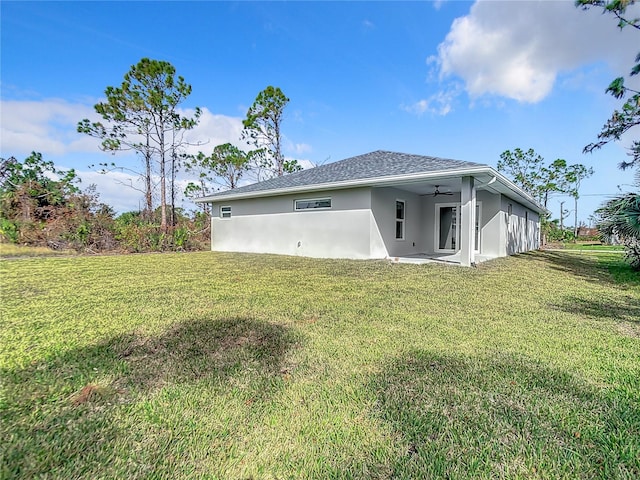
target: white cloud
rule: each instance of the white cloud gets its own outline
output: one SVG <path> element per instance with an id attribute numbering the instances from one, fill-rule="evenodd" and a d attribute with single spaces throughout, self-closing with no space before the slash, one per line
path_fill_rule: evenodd
<path id="1" fill-rule="evenodd" d="M 571 71 L 581 66 L 598 61 L 606 61 L 617 75 L 627 74 L 637 53 L 637 33 L 630 28 L 619 30 L 613 17 L 601 14 L 601 9 L 595 8 L 585 12 L 575 7 L 573 1 L 551 1 L 533 0 L 500 2 L 479 0 L 473 5 L 469 14 L 454 21 L 446 38 L 438 47 L 437 61 L 441 80 L 454 75 L 463 79 L 467 93 L 473 98 L 485 95 L 497 95 L 529 103 L 539 102 L 551 92 L 558 74 Z M 638 16 L 639 5 L 628 10 L 630 17 Z"/>
<path id="2" fill-rule="evenodd" d="M 240 140 L 242 130 L 243 126 L 241 118 L 212 113 L 206 108 L 202 108 L 202 113 L 198 125 L 192 130 L 186 133 L 185 140 L 192 145 L 187 148 L 188 153 L 197 153 L 198 151 L 211 152 L 218 145 L 226 143 L 230 143 L 244 150 L 249 148 L 245 141 Z M 194 110 L 185 109 L 180 111 L 183 115 L 190 116 L 194 115 Z"/>
<path id="3" fill-rule="evenodd" d="M 282 146 L 285 154 L 289 154 L 299 156 L 310 152 L 313 150 L 312 146 L 306 143 L 295 143 L 285 136 L 283 136 Z"/>
<path id="4" fill-rule="evenodd" d="M 92 105 L 70 102 L 59 99 L 47 99 L 39 101 L 0 100 L 0 113 L 2 120 L 0 127 L 0 151 L 3 156 L 13 155 L 20 156 L 35 151 L 48 155 L 62 155 L 79 152 L 94 153 L 99 151 L 99 140 L 77 132 L 77 123 L 86 117 L 95 122 L 100 120 Z M 189 147 L 190 152 L 194 153 L 201 149 L 206 151 L 211 150 L 217 145 L 229 142 L 241 148 L 247 149 L 246 143 L 240 140 L 242 128 L 242 119 L 213 113 L 203 107 L 199 124 L 185 135 L 185 139 L 194 146 Z M 186 109 L 181 111 L 184 115 L 193 115 L 193 110 Z"/>
<path id="5" fill-rule="evenodd" d="M 368 19 L 364 19 L 362 23 L 363 27 L 364 27 L 367 29 L 373 29 L 375 28 L 375 24 L 369 20 Z"/>
<path id="6" fill-rule="evenodd" d="M 304 170 L 312 168 L 315 168 L 317 165 L 313 162 L 310 160 L 304 159 L 300 159 L 302 160 L 298 160 L 298 162 Z"/>
<path id="7" fill-rule="evenodd" d="M 308 144 L 304 143 L 296 143 L 293 150 L 294 150 L 296 154 L 300 155 L 301 154 L 308 153 L 312 151 L 312 147 Z"/>
<path id="8" fill-rule="evenodd" d="M 117 212 L 122 213 L 128 211 L 137 211 L 144 207 L 143 203 L 144 199 L 142 191 L 144 188 L 141 178 L 129 173 L 118 171 L 114 171 L 104 174 L 89 170 L 89 171 L 76 171 L 82 182 L 80 186 L 82 190 L 93 184 L 96 185 L 97 191 L 100 196 L 99 201 L 109 205 Z"/>
<path id="9" fill-rule="evenodd" d="M 78 122 L 84 118 L 96 119 L 92 106 L 56 99 L 48 99 L 41 101 L 28 101 L 6 100 L 0 101 L 0 112 L 2 119 L 0 127 L 0 150 L 3 155 L 21 155 L 36 151 L 46 154 L 59 155 L 71 152 L 97 151 L 99 143 L 96 139 L 77 133 L 76 128 Z"/>
<path id="10" fill-rule="evenodd" d="M 454 102 L 459 93 L 459 88 L 455 85 L 448 89 L 437 92 L 426 99 L 422 99 L 410 105 L 401 105 L 401 108 L 406 111 L 420 116 L 427 112 L 436 115 L 444 116 L 448 114 L 452 111 Z"/>
<path id="11" fill-rule="evenodd" d="M 126 171 L 114 171 L 104 175 L 92 170 L 84 170 L 89 163 L 110 162 L 137 169 L 139 165 L 136 157 L 130 154 L 113 158 L 110 154 L 107 159 L 99 149 L 99 140 L 76 132 L 77 122 L 87 117 L 93 121 L 99 120 L 92 104 L 76 103 L 58 99 L 47 99 L 39 101 L 0 100 L 0 155 L 4 157 L 15 156 L 19 158 L 35 151 L 42 153 L 46 159 L 54 159 L 59 169 L 75 168 L 82 181 L 81 189 L 95 183 L 101 201 L 110 205 L 119 212 L 139 209 L 143 200 L 143 185 L 137 176 Z M 209 152 L 217 145 L 229 142 L 246 150 L 247 144 L 240 140 L 243 122 L 240 118 L 214 114 L 204 107 L 198 126 L 186 133 L 185 140 L 192 144 L 188 149 L 191 154 L 200 151 Z M 179 196 L 182 202 L 182 192 L 188 180 L 179 179 Z M 181 111 L 184 115 L 193 115 L 194 111 L 186 109 Z M 190 209 L 193 205 L 185 201 Z"/>
<path id="12" fill-rule="evenodd" d="M 433 3 L 433 8 L 436 10 L 440 10 L 443 4 L 446 0 L 434 0 Z"/>

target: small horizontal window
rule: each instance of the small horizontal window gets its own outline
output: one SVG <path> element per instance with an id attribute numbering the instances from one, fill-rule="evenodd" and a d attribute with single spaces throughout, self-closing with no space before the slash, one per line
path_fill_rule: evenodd
<path id="1" fill-rule="evenodd" d="M 331 208 L 332 204 L 331 198 L 321 198 L 319 199 L 313 199 L 295 200 L 295 210 L 320 209 L 327 209 Z"/>
<path id="2" fill-rule="evenodd" d="M 221 206 L 220 209 L 220 217 L 223 218 L 230 218 L 231 216 L 231 206 Z"/>

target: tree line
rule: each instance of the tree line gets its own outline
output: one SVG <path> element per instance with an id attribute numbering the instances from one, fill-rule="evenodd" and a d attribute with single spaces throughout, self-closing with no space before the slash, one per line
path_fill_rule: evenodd
<path id="1" fill-rule="evenodd" d="M 143 58 L 125 74 L 121 86 L 107 86 L 104 100 L 93 107 L 101 120 L 93 122 L 85 118 L 78 123 L 77 131 L 100 140 L 100 150 L 107 152 L 134 152 L 140 161 L 140 169 L 125 167 L 112 162 L 100 163 L 97 167 L 104 175 L 116 170 L 132 174 L 139 182 L 132 181 L 126 185 L 141 192 L 145 203 L 140 212 L 129 212 L 116 217 L 111 207 L 100 203 L 94 187 L 82 193 L 78 187 L 80 180 L 74 170 L 61 171 L 35 151 L 22 162 L 13 157 L 0 160 L 0 233 L 4 239 L 18 243 L 79 248 L 102 251 L 117 248 L 135 251 L 202 248 L 209 238 L 208 206 L 190 216 L 176 206 L 178 195 L 178 174 L 184 172 L 195 178 L 182 193 L 191 198 L 207 195 L 220 188 L 236 188 L 247 174 L 258 180 L 301 170 L 298 160 L 285 158 L 282 148 L 282 125 L 284 110 L 289 100 L 278 87 L 269 86 L 258 94 L 244 120 L 240 141 L 245 141 L 248 149 L 244 151 L 230 143 L 214 146 L 210 152 L 187 153 L 190 146 L 204 149 L 205 143 L 191 144 L 186 139 L 186 134 L 197 126 L 202 113 L 201 108 L 195 108 L 193 115 L 185 115 L 180 108 L 193 89 L 169 62 Z"/>
<path id="2" fill-rule="evenodd" d="M 168 62 L 144 58 L 126 73 L 120 86 L 105 89 L 106 100 L 95 105 L 95 110 L 102 120 L 97 122 L 84 119 L 78 123 L 78 132 L 100 139 L 100 148 L 106 152 L 133 151 L 139 156 L 141 169 L 131 171 L 142 180 L 142 187 L 130 184 L 144 195 L 144 206 L 140 212 L 129 212 L 116 217 L 110 206 L 100 203 L 94 187 L 83 192 L 78 188 L 79 179 L 73 170 L 61 171 L 35 151 L 22 162 L 12 157 L 0 161 L 0 236 L 5 240 L 21 243 L 53 246 L 66 245 L 78 248 L 102 250 L 118 247 L 136 251 L 173 248 L 199 248 L 208 241 L 210 224 L 207 210 L 188 216 L 176 206 L 177 173 L 184 171 L 195 177 L 183 193 L 189 197 L 205 196 L 220 188 L 236 188 L 248 174 L 256 181 L 301 170 L 298 161 L 285 158 L 282 151 L 282 123 L 284 110 L 289 100 L 279 88 L 271 86 L 259 93 L 244 119 L 241 138 L 249 148 L 245 151 L 229 143 L 215 146 L 207 153 L 189 154 L 186 133 L 197 126 L 202 112 L 198 107 L 191 116 L 181 113 L 180 106 L 193 90 Z M 547 164 L 533 149 L 503 152 L 497 167 L 546 207 L 553 194 L 568 194 L 574 199 L 574 228 L 578 227 L 578 201 L 581 182 L 593 174 L 593 170 L 581 164 L 569 164 L 562 158 Z M 597 225 L 603 240 L 615 239 L 624 243 L 630 263 L 640 270 L 640 195 L 637 191 L 615 196 L 596 211 Z M 596 141 L 584 147 L 584 153 L 592 152 L 611 142 L 616 142 L 640 125 L 640 92 L 626 85 L 624 77 L 618 77 L 605 90 L 623 103 L 605 123 Z M 640 19 L 628 18 L 625 12 L 636 0 L 576 0 L 576 6 L 585 9 L 598 7 L 618 18 L 618 27 L 640 30 Z M 633 138 L 628 149 L 629 159 L 620 163 L 621 169 L 635 169 L 635 187 L 640 189 L 640 141 Z M 558 233 L 557 222 L 542 218 L 543 234 L 549 237 Z M 113 163 L 104 163 L 99 165 L 103 173 L 123 168 Z M 630 72 L 630 77 L 640 73 L 640 52 Z M 560 224 L 565 219 L 565 210 L 560 212 Z"/>
<path id="3" fill-rule="evenodd" d="M 581 184 L 583 180 L 592 176 L 594 172 L 592 168 L 578 163 L 569 165 L 564 159 L 557 159 L 547 165 L 543 157 L 530 148 L 526 152 L 517 147 L 514 151 L 508 150 L 502 153 L 500 159 L 497 164 L 497 168 L 511 178 L 520 187 L 546 208 L 551 197 L 557 194 L 570 195 L 574 201 L 574 227 L 570 236 L 562 227 L 558 227 L 557 221 L 551 221 L 548 215 L 541 215 L 541 225 L 542 243 L 549 241 L 565 240 L 569 237 L 573 239 L 577 238 L 578 222 L 578 202 Z M 559 223 L 562 223 L 568 214 L 567 210 L 561 208 Z"/>

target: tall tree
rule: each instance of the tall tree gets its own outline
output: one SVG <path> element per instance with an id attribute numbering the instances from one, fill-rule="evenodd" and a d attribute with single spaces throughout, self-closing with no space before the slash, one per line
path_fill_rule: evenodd
<path id="1" fill-rule="evenodd" d="M 263 179 L 265 171 L 267 176 L 279 176 L 301 170 L 299 163 L 295 160 L 286 160 L 282 151 L 282 130 L 283 112 L 289 100 L 278 87 L 268 86 L 265 90 L 261 91 L 248 111 L 246 118 L 243 122 L 244 127 L 242 138 L 257 148 L 255 157 L 258 174 L 258 179 Z"/>
<path id="2" fill-rule="evenodd" d="M 550 196 L 554 193 L 563 192 L 568 163 L 562 159 L 558 159 L 546 166 L 545 159 L 531 148 L 525 152 L 521 148 L 517 148 L 512 152 L 508 150 L 502 153 L 496 168 L 512 178 L 514 182 L 547 208 Z"/>
<path id="3" fill-rule="evenodd" d="M 229 143 L 226 143 L 215 147 L 209 158 L 208 163 L 218 182 L 225 188 L 232 189 L 237 188 L 240 181 L 245 173 L 249 170 L 254 152 L 245 152 Z"/>
<path id="4" fill-rule="evenodd" d="M 578 230 L 578 203 L 580 187 L 583 180 L 592 176 L 594 172 L 593 168 L 589 167 L 589 168 L 581 164 L 575 164 L 568 167 L 565 178 L 566 185 L 566 190 L 574 199 L 574 238 L 577 238 Z"/>
<path id="5" fill-rule="evenodd" d="M 574 197 L 576 224 L 577 226 L 577 203 L 581 181 L 593 174 L 593 170 L 581 164 L 568 165 L 564 159 L 557 159 L 548 165 L 545 164 L 544 158 L 532 149 L 525 151 L 517 147 L 513 152 L 508 150 L 502 153 L 497 165 L 498 170 L 511 177 L 514 182 L 533 197 L 547 209 L 548 201 L 553 194 L 569 194 Z M 544 216 L 541 219 L 541 226 L 542 244 L 546 243 L 547 230 L 551 227 L 548 217 Z M 561 226 L 564 214 L 561 207 Z"/>
<path id="6" fill-rule="evenodd" d="M 613 141 L 619 141 L 623 135 L 631 129 L 640 125 L 640 92 L 625 85 L 625 77 L 618 77 L 611 82 L 606 91 L 616 98 L 625 100 L 621 108 L 614 111 L 611 117 L 607 120 L 598 136 L 598 141 L 587 145 L 584 149 L 584 153 L 590 153 Z M 636 3 L 635 0 L 577 0 L 576 5 L 586 10 L 592 7 L 602 7 L 603 12 L 613 14 L 618 20 L 618 27 L 622 29 L 628 27 L 640 30 L 640 18 L 630 18 L 626 17 L 627 8 Z M 625 169 L 640 164 L 640 140 L 634 139 L 629 150 L 630 161 L 621 161 L 618 167 Z M 635 58 L 635 63 L 631 69 L 630 76 L 634 76 L 640 73 L 640 52 Z"/>
<path id="7" fill-rule="evenodd" d="M 107 123 L 91 122 L 86 118 L 78 124 L 78 131 L 102 139 L 102 149 L 111 151 L 132 150 L 142 154 L 145 160 L 145 176 L 147 209 L 151 208 L 151 159 L 155 160 L 158 166 L 160 191 L 161 231 L 167 233 L 167 169 L 173 170 L 172 158 L 174 153 L 184 145 L 183 138 L 180 132 L 191 129 L 197 124 L 200 114 L 200 109 L 196 109 L 193 117 L 182 116 L 178 111 L 178 107 L 191 93 L 192 87 L 180 76 L 176 77 L 176 69 L 168 62 L 144 58 L 126 73 L 120 87 L 108 87 L 105 92 L 108 101 L 96 104 L 95 109 Z"/>
<path id="8" fill-rule="evenodd" d="M 256 152 L 245 152 L 230 143 L 226 143 L 215 147 L 211 155 L 207 156 L 201 152 L 194 156 L 188 158 L 185 163 L 185 168 L 189 172 L 198 174 L 198 183 L 190 182 L 183 193 L 190 198 L 209 194 L 212 190 L 211 184 L 216 184 L 226 189 L 235 189 L 244 175 L 251 167 L 252 158 Z"/>

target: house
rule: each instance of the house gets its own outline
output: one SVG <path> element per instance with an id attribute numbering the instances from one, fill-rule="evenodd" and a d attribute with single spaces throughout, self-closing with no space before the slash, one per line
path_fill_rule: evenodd
<path id="1" fill-rule="evenodd" d="M 267 253 L 329 258 L 372 259 L 438 259 L 468 266 L 480 261 L 539 248 L 540 215 L 546 210 L 530 196 L 490 166 L 477 163 L 385 151 L 376 151 L 332 163 L 200 198 L 196 202 L 212 204 L 212 251 L 225 251 Z"/>

